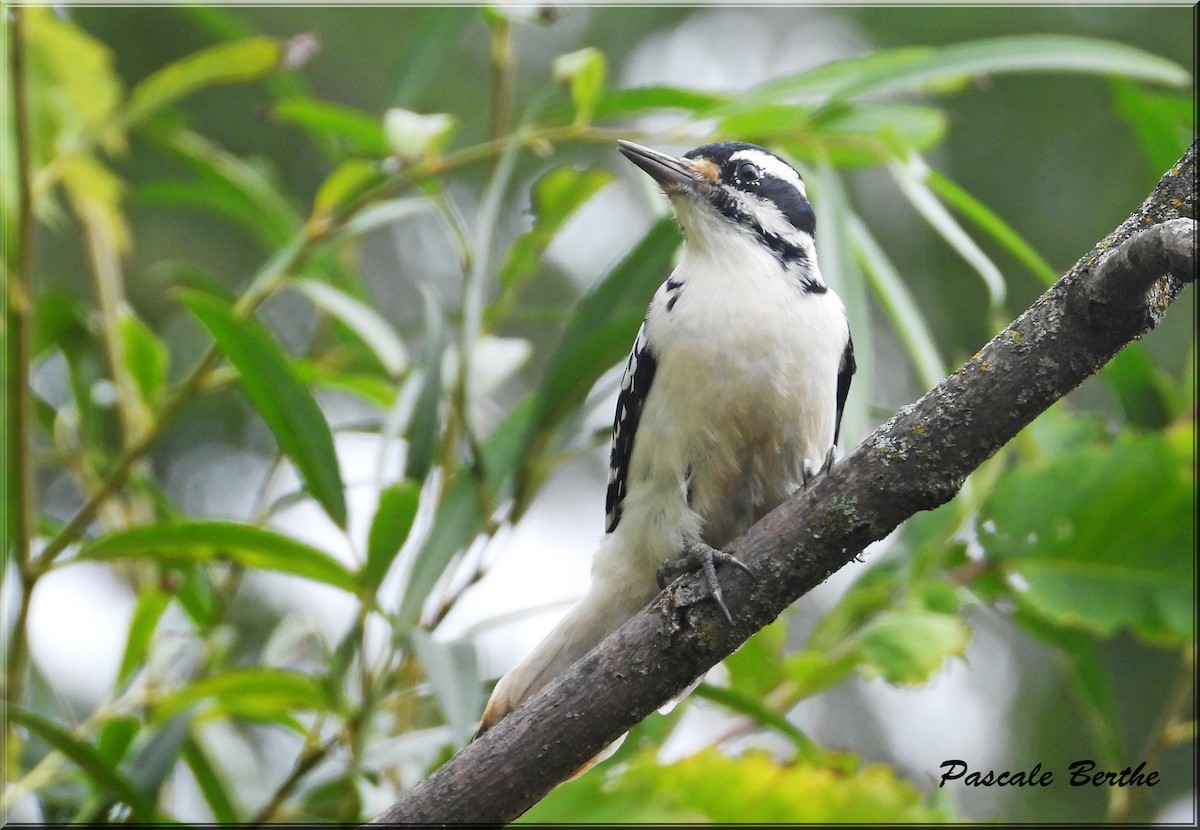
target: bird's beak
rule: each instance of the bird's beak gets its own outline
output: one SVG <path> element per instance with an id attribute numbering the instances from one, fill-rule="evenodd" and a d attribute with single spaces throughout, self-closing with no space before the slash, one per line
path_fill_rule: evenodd
<path id="1" fill-rule="evenodd" d="M 705 176 L 702 170 L 689 160 L 676 158 L 636 143 L 618 139 L 617 143 L 619 151 L 627 158 L 652 177 L 668 196 L 677 193 L 702 193 L 712 185 L 711 177 Z"/>

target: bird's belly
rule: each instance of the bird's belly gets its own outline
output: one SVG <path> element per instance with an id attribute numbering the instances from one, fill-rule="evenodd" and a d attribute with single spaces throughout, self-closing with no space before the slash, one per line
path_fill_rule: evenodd
<path id="1" fill-rule="evenodd" d="M 818 463 L 832 444 L 837 365 L 818 348 L 810 348 L 794 331 L 773 333 L 760 330 L 743 342 L 714 347 L 711 340 L 701 339 L 663 355 L 648 406 L 663 407 L 668 412 L 643 415 L 643 423 L 668 424 L 661 434 L 638 435 L 638 443 L 646 442 L 645 467 L 638 471 L 651 479 L 681 481 L 687 508 L 702 521 L 701 539 L 720 548 L 785 498 L 797 485 L 805 458 Z"/>

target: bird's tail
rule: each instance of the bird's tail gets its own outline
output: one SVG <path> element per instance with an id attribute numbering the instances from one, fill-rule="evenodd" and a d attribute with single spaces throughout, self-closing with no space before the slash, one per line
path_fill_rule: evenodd
<path id="1" fill-rule="evenodd" d="M 612 596 L 596 590 L 594 585 L 526 659 L 508 672 L 498 681 L 486 705 L 476 737 L 488 730 L 519 705 L 565 671 L 631 616 L 644 602 L 629 610 L 614 605 Z"/>

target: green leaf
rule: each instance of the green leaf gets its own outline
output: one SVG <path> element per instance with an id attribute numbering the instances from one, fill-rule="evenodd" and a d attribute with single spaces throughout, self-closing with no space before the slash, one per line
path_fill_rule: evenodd
<path id="1" fill-rule="evenodd" d="M 133 313 L 124 314 L 119 323 L 119 335 L 122 341 L 126 367 L 139 388 L 142 399 L 148 404 L 154 404 L 163 390 L 166 378 L 169 355 L 167 348 L 160 338 Z"/>
<path id="2" fill-rule="evenodd" d="M 1019 606 L 1013 619 L 1055 650 L 1058 661 L 1080 703 L 1081 710 L 1101 749 L 1104 762 L 1111 768 L 1118 768 L 1125 757 L 1120 715 L 1113 686 L 1100 658 L 1097 642 L 1091 636 L 1079 631 L 1056 626 Z"/>
<path id="3" fill-rule="evenodd" d="M 552 71 L 555 80 L 568 86 L 576 109 L 575 124 L 584 125 L 591 123 L 599 96 L 603 91 L 606 73 L 606 60 L 603 52 L 593 47 L 587 47 L 561 56 L 553 60 Z"/>
<path id="4" fill-rule="evenodd" d="M 896 268 L 858 216 L 852 213 L 848 218 L 849 237 L 876 299 L 891 321 L 893 331 L 904 347 L 922 385 L 928 388 L 934 387 L 946 377 L 947 369 L 938 349 L 937 344 L 917 302 Z"/>
<path id="5" fill-rule="evenodd" d="M 702 683 L 696 690 L 695 695 L 750 718 L 762 727 L 774 730 L 792 742 L 798 758 L 810 762 L 820 762 L 824 756 L 818 745 L 784 715 L 769 709 L 764 705 L 760 697 L 737 688 L 728 688 Z"/>
<path id="6" fill-rule="evenodd" d="M 313 210 L 308 225 L 310 235 L 322 235 L 329 230 L 335 217 L 384 179 L 380 166 L 374 162 L 361 159 L 349 159 L 340 163 L 321 184 L 314 198 Z"/>
<path id="7" fill-rule="evenodd" d="M 705 821 L 715 823 L 811 824 L 852 823 L 928 823 L 950 819 L 944 810 L 925 805 L 919 789 L 882 764 L 865 764 L 849 756 L 837 764 L 815 764 L 808 762 L 776 763 L 766 751 L 754 750 L 733 758 L 711 747 L 674 763 L 661 766 L 649 752 L 632 761 L 627 771 L 610 784 L 611 797 L 632 804 L 646 799 L 676 809 L 679 821 Z"/>
<path id="8" fill-rule="evenodd" d="M 652 86 L 627 89 L 605 90 L 596 103 L 594 116 L 599 119 L 607 119 L 629 114 L 666 109 L 680 109 L 701 115 L 726 103 L 730 100 L 727 96 L 706 92 L 662 86 Z"/>
<path id="9" fill-rule="evenodd" d="M 342 482 L 330 429 L 316 402 L 291 369 L 288 359 L 274 338 L 257 322 L 238 318 L 224 302 L 196 292 L 182 292 L 182 301 L 208 330 L 238 372 L 245 392 L 277 440 L 281 449 L 296 466 L 313 496 L 339 527 L 345 527 L 346 513 Z"/>
<path id="10" fill-rule="evenodd" d="M 144 662 L 159 621 L 171 600 L 171 596 L 156 586 L 150 586 L 140 591 L 130 624 L 125 647 L 117 675 L 117 686 L 122 686 Z"/>
<path id="11" fill-rule="evenodd" d="M 671 258 L 679 243 L 678 233 L 671 218 L 663 218 L 656 223 L 630 254 L 580 300 L 570 315 L 538 389 L 525 452 L 528 473 L 548 441 L 552 430 L 581 402 L 600 376 L 628 354 L 653 292 L 669 270 Z M 537 481 L 522 479 L 517 505 L 522 506 Z"/>
<path id="12" fill-rule="evenodd" d="M 736 651 L 724 660 L 723 664 L 729 673 L 731 687 L 746 695 L 761 698 L 780 684 L 785 678 L 783 659 L 786 652 L 788 628 L 785 618 L 781 617 L 757 632 Z"/>
<path id="13" fill-rule="evenodd" d="M 1057 281 L 1059 274 L 1009 225 L 988 207 L 936 170 L 930 169 L 926 176 L 926 183 L 937 196 L 968 219 L 977 227 L 989 235 L 1044 283 L 1048 286 Z"/>
<path id="14" fill-rule="evenodd" d="M 474 643 L 470 640 L 440 641 L 420 629 L 412 631 L 412 643 L 421 666 L 433 689 L 447 721 L 460 745 L 468 743 L 477 726 L 485 701 L 478 665 L 478 657 Z"/>
<path id="15" fill-rule="evenodd" d="M 512 289 L 533 273 L 541 256 L 567 219 L 597 192 L 613 179 L 609 172 L 596 168 L 579 171 L 566 167 L 555 167 L 536 181 L 532 190 L 532 209 L 535 215 L 533 227 L 515 240 L 498 275 L 499 284 L 506 289 Z"/>
<path id="16" fill-rule="evenodd" d="M 346 293 L 329 284 L 308 279 L 298 279 L 290 282 L 289 286 L 303 294 L 320 309 L 338 318 L 370 348 L 391 377 L 397 377 L 407 368 L 408 362 L 407 350 L 391 324 L 375 310 Z"/>
<path id="17" fill-rule="evenodd" d="M 232 824 L 238 821 L 238 812 L 231 797 L 229 785 L 223 774 L 210 760 L 204 750 L 194 737 L 188 737 L 183 746 L 183 756 L 197 783 L 210 809 L 217 824 Z"/>
<path id="18" fill-rule="evenodd" d="M 453 50 L 445 48 L 445 44 L 458 42 L 461 31 L 477 19 L 476 9 L 470 7 L 436 6 L 422 8 L 419 21 L 409 31 L 411 36 L 403 49 L 398 50 L 393 63 L 385 76 L 391 78 L 378 86 L 388 88 L 382 99 L 394 106 L 412 106 L 423 96 L 432 84 L 439 83 L 449 69 L 448 64 L 453 58 Z"/>
<path id="19" fill-rule="evenodd" d="M 306 97 L 291 97 L 275 103 L 271 110 L 272 116 L 280 121 L 300 127 L 319 139 L 332 139 L 345 145 L 345 151 L 349 154 L 379 158 L 387 155 L 389 151 L 381 119 L 351 107 Z"/>
<path id="20" fill-rule="evenodd" d="M 348 370 L 336 364 L 331 365 L 300 359 L 293 359 L 292 365 L 298 377 L 307 385 L 346 392 L 357 396 L 368 403 L 382 410 L 387 410 L 395 404 L 397 393 L 396 384 L 377 374 L 368 374 Z"/>
<path id="21" fill-rule="evenodd" d="M 53 111 L 59 140 L 68 136 L 78 138 L 80 133 L 101 134 L 109 127 L 122 95 L 122 85 L 115 70 L 113 53 L 104 43 L 81 28 L 60 18 L 48 7 L 32 6 L 23 11 L 32 74 L 48 76 L 43 82 L 47 91 L 53 90 L 53 94 L 34 95 L 31 103 L 35 110 L 44 107 Z M 110 137 L 109 147 L 120 147 L 120 138 Z M 31 119 L 35 125 L 40 119 Z"/>
<path id="22" fill-rule="evenodd" d="M 862 656 L 861 670 L 868 676 L 881 676 L 891 684 L 908 685 L 924 682 L 942 666 L 947 657 L 962 656 L 970 635 L 963 621 L 955 614 L 939 613 L 916 607 L 905 607 L 884 611 L 868 623 L 856 637 Z"/>
<path id="23" fill-rule="evenodd" d="M 1193 423 L 1187 422 L 1168 433 L 1123 432 L 1107 446 L 1101 444 L 1063 451 L 1043 465 L 1018 468 L 999 482 L 982 511 L 982 518 L 993 522 L 995 531 L 979 536 L 987 552 L 1020 577 L 1024 585 L 1016 590 L 1017 599 L 1031 611 L 1060 626 L 1079 628 L 1106 637 L 1125 627 L 1150 641 L 1169 644 L 1185 643 L 1194 637 L 1194 513 Z"/>
<path id="24" fill-rule="evenodd" d="M 152 711 L 156 721 L 166 720 L 194 706 L 199 706 L 206 717 L 233 717 L 293 724 L 291 714 L 298 711 L 328 711 L 332 705 L 324 685 L 319 678 L 293 671 L 273 668 L 256 667 L 231 670 L 201 678 L 159 698 Z"/>
<path id="25" fill-rule="evenodd" d="M 395 557 L 406 540 L 414 522 L 419 504 L 420 488 L 415 482 L 403 481 L 384 488 L 380 493 L 378 503 L 368 535 L 367 558 L 360 575 L 361 582 L 370 590 L 376 589 L 382 582 Z"/>
<path id="26" fill-rule="evenodd" d="M 141 728 L 141 723 L 138 718 L 131 715 L 126 715 L 110 719 L 100 730 L 97 737 L 96 750 L 112 768 L 116 768 L 132 745 Z"/>
<path id="27" fill-rule="evenodd" d="M 1100 375 L 1118 399 L 1129 425 L 1141 429 L 1160 429 L 1166 426 L 1179 410 L 1173 383 L 1169 377 L 1155 366 L 1143 344 L 1139 342 L 1132 342 L 1101 369 Z"/>
<path id="28" fill-rule="evenodd" d="M 325 553 L 289 537 L 250 525 L 216 521 L 191 521 L 186 522 L 151 524 L 105 534 L 84 544 L 78 553 L 79 559 L 110 560 L 147 558 L 174 563 L 203 563 L 226 560 L 236 562 L 246 567 L 290 574 L 330 585 L 354 593 L 356 588 L 354 576 L 345 566 Z"/>
<path id="29" fill-rule="evenodd" d="M 123 766 L 123 770 L 133 784 L 148 794 L 158 793 L 179 759 L 190 724 L 190 712 L 181 712 L 156 730 L 143 730 L 140 740 L 134 751 Z"/>
<path id="30" fill-rule="evenodd" d="M 1081 36 L 1032 34 L 991 38 L 934 48 L 912 47 L 881 51 L 865 57 L 832 62 L 801 74 L 766 84 L 749 97 L 750 101 L 800 94 L 845 100 L 872 93 L 940 92 L 957 89 L 973 76 L 1026 72 L 1081 73 L 1123 77 L 1177 87 L 1187 86 L 1192 79 L 1188 71 L 1174 62 L 1124 44 Z"/>
<path id="31" fill-rule="evenodd" d="M 159 820 L 152 800 L 143 793 L 126 777 L 111 767 L 110 762 L 93 747 L 75 737 L 54 723 L 32 712 L 11 705 L 7 707 L 6 716 L 9 721 L 27 728 L 71 761 L 99 788 L 121 802 L 129 806 L 133 820 L 140 822 L 152 822 Z"/>
<path id="32" fill-rule="evenodd" d="M 407 436 L 408 444 L 405 468 L 405 478 L 414 481 L 423 481 L 432 466 L 439 433 L 441 393 L 442 383 L 441 374 L 444 320 L 436 293 L 429 286 L 422 284 L 420 288 L 423 296 L 425 308 L 425 331 L 420 379 L 421 384 L 420 391 L 410 422 Z"/>
<path id="33" fill-rule="evenodd" d="M 69 196 L 74 212 L 89 231 L 94 247 L 101 245 L 105 248 L 104 256 L 124 254 L 130 249 L 131 235 L 122 205 L 125 187 L 124 182 L 92 155 L 78 153 L 63 157 L 58 162 L 58 173 Z"/>
<path id="34" fill-rule="evenodd" d="M 1195 116 L 1195 99 L 1193 94 L 1152 92 L 1128 81 L 1114 80 L 1111 84 L 1118 111 L 1132 129 L 1142 146 L 1148 169 L 1156 176 L 1173 166 L 1184 153 L 1192 140 Z"/>
<path id="35" fill-rule="evenodd" d="M 139 187 L 137 195 L 141 202 L 186 206 L 207 210 L 231 220 L 252 233 L 268 247 L 277 248 L 288 242 L 296 233 L 300 225 L 300 217 L 271 175 L 261 167 L 243 160 L 195 132 L 172 126 L 142 131 L 165 152 L 179 159 L 197 175 L 195 180 L 168 179 L 151 181 Z"/>
<path id="36" fill-rule="evenodd" d="M 488 479 L 481 484 L 472 470 L 459 469 L 447 485 L 428 536 L 417 553 L 397 614 L 402 622 L 411 624 L 417 621 L 425 601 L 450 562 L 482 531 L 484 521 L 478 487 L 487 485 L 494 494 L 514 474 L 523 457 L 524 443 L 536 402 L 535 398 L 527 396 L 490 435 L 482 448 L 483 464 Z"/>
<path id="37" fill-rule="evenodd" d="M 903 160 L 889 162 L 888 168 L 903 194 L 926 221 L 978 274 L 986 287 L 992 308 L 997 309 L 1003 304 L 1006 294 L 1007 286 L 1003 273 L 945 208 L 927 183 L 930 169 L 923 159 L 914 153 Z"/>
<path id="38" fill-rule="evenodd" d="M 198 90 L 217 85 L 247 82 L 264 77 L 282 64 L 285 54 L 283 42 L 270 37 L 250 37 L 235 42 L 218 44 L 177 60 L 148 76 L 133 89 L 123 116 L 125 123 L 134 123 Z"/>

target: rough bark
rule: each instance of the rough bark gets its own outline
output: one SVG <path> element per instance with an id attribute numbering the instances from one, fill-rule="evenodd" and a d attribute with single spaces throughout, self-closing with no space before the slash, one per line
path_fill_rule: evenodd
<path id="1" fill-rule="evenodd" d="M 1194 281 L 1196 147 L 1195 142 L 1135 213 L 1085 255 L 1024 313 L 932 391 L 901 410 L 866 439 L 843 462 L 775 510 L 729 547 L 755 570 L 755 579 L 727 567 L 720 574 L 733 623 L 727 623 L 694 575 L 677 581 L 564 675 L 463 750 L 372 822 L 500 823 L 515 819 L 599 750 L 675 695 L 798 599 L 917 511 L 933 509 L 954 497 L 967 475 L 1049 406 L 1094 373 L 1127 344 L 1155 327 L 1186 283 Z"/>

